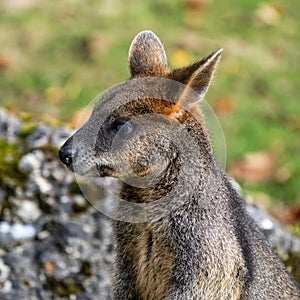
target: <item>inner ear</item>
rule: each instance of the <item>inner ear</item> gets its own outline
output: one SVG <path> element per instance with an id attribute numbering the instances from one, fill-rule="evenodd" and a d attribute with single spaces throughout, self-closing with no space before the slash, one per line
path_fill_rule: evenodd
<path id="1" fill-rule="evenodd" d="M 138 34 L 134 39 L 130 47 L 129 54 L 129 62 L 130 72 L 132 77 L 143 76 L 163 76 L 169 74 L 169 67 L 168 69 L 166 54 L 163 46 L 159 39 L 153 32 L 149 31 L 143 31 Z"/>
<path id="2" fill-rule="evenodd" d="M 177 108 L 186 105 L 184 104 L 194 103 L 202 100 L 206 93 L 209 87 L 213 77 L 214 72 L 219 61 L 222 53 L 224 49 L 220 49 L 199 62 L 193 64 L 193 65 L 172 71 L 169 75 L 168 78 L 182 83 L 186 85 L 186 89 L 181 93 L 179 100 L 176 104 Z M 191 89 L 197 91 L 198 95 L 193 97 L 194 93 L 191 92 Z"/>

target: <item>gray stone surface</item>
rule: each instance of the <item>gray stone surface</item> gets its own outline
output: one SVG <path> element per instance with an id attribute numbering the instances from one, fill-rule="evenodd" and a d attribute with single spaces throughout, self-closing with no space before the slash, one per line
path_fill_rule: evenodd
<path id="1" fill-rule="evenodd" d="M 22 123 L 15 117 L 7 113 L 5 110 L 0 108 L 0 139 L 2 139 L 6 141 L 11 143 L 16 141 L 20 132 L 22 128 Z"/>

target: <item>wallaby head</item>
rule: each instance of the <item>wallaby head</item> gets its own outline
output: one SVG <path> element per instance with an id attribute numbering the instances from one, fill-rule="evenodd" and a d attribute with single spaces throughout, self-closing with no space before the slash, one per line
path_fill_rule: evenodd
<path id="1" fill-rule="evenodd" d="M 189 66 L 171 71 L 168 66 L 166 55 L 163 46 L 157 36 L 150 31 L 145 31 L 138 34 L 132 42 L 129 53 L 129 64 L 131 76 L 129 80 L 112 88 L 104 94 L 96 105 L 89 120 L 62 146 L 59 152 L 61 160 L 72 170 L 80 175 L 90 177 L 105 176 L 116 177 L 139 188 L 152 186 L 159 182 L 169 174 L 172 168 L 173 175 L 177 169 L 174 165 L 181 165 L 190 160 L 187 172 L 190 172 L 195 164 L 205 169 L 211 162 L 213 155 L 203 116 L 196 102 L 200 101 L 206 93 L 210 84 L 214 70 L 221 56 L 222 49 L 212 54 L 206 58 Z"/>

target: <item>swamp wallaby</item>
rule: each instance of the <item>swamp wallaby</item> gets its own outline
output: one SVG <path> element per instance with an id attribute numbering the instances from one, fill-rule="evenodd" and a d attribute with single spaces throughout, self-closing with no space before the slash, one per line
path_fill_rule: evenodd
<path id="1" fill-rule="evenodd" d="M 205 300 L 246 299 L 257 300 L 300 299 L 300 290 L 251 218 L 246 213 L 243 200 L 236 191 L 215 158 L 205 123 L 204 116 L 196 102 L 202 100 L 210 84 L 214 71 L 223 50 L 217 51 L 199 62 L 173 71 L 168 68 L 165 51 L 157 36 L 150 31 L 145 31 L 138 34 L 132 42 L 129 53 L 131 79 L 110 89 L 96 105 L 90 118 L 60 149 L 59 154 L 62 161 L 68 168 L 83 177 L 115 177 L 120 179 L 120 201 L 116 206 L 113 226 L 116 245 L 116 257 L 113 290 L 113 299 L 140 299 Z M 127 222 L 127 213 L 133 222 Z"/>

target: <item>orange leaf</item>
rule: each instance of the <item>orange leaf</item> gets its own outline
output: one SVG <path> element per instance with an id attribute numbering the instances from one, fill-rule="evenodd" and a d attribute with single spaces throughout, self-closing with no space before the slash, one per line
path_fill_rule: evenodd
<path id="1" fill-rule="evenodd" d="M 277 155 L 273 153 L 267 152 L 258 152 L 254 153 L 249 153 L 241 160 L 233 164 L 229 169 L 229 174 L 234 178 L 245 182 L 254 184 L 255 183 L 266 182 L 271 176 L 273 172 L 275 164 L 277 160 Z"/>
<path id="2" fill-rule="evenodd" d="M 12 58 L 8 57 L 0 57 L 0 71 L 4 71 L 8 70 L 12 67 L 14 62 Z"/>
<path id="3" fill-rule="evenodd" d="M 44 264 L 44 268 L 46 272 L 51 274 L 54 273 L 56 267 L 54 262 L 50 261 L 48 261 Z"/>
<path id="4" fill-rule="evenodd" d="M 186 9 L 193 10 L 204 11 L 207 7 L 208 5 L 207 0 L 185 0 L 184 2 L 186 7 L 188 8 Z"/>
<path id="5" fill-rule="evenodd" d="M 231 97 L 224 97 L 219 99 L 214 103 L 213 108 L 213 109 L 218 116 L 222 116 L 232 112 L 236 109 L 235 99 Z"/>
<path id="6" fill-rule="evenodd" d="M 189 65 L 193 60 L 193 57 L 190 52 L 187 51 L 183 49 L 176 49 L 172 54 L 171 52 L 170 61 L 171 65 L 176 68 L 179 67 L 181 67 L 185 65 Z"/>
<path id="7" fill-rule="evenodd" d="M 298 222 L 300 219 L 300 204 L 296 204 L 296 205 L 288 207 L 289 206 L 280 206 L 272 210 L 272 213 L 279 221 L 280 222 L 284 224 L 288 224 Z"/>

